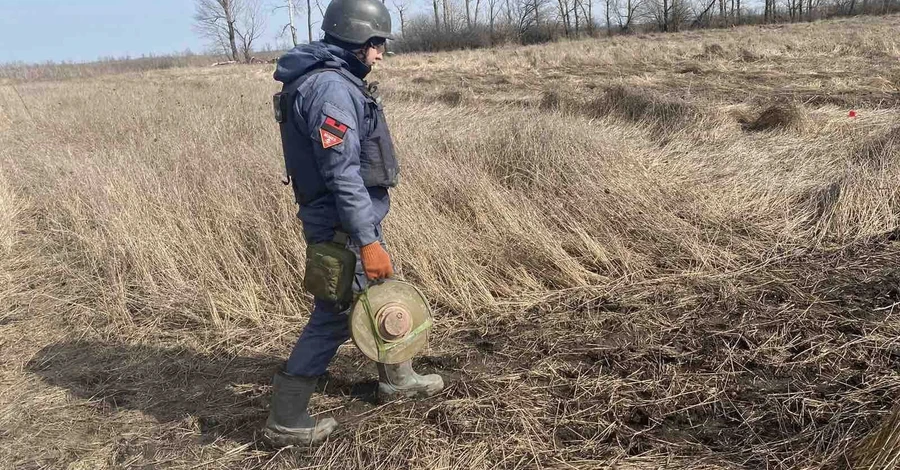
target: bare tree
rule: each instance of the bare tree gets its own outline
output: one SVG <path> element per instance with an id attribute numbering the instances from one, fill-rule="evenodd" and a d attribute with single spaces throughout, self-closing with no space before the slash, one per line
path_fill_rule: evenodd
<path id="1" fill-rule="evenodd" d="M 297 11 L 302 9 L 297 0 L 286 0 L 286 5 L 273 8 L 273 12 L 280 9 L 284 8 L 288 10 L 289 22 L 282 27 L 281 34 L 283 35 L 285 31 L 290 30 L 291 38 L 293 46 L 297 46 L 299 42 L 297 38 L 297 30 L 294 19 Z"/>
<path id="2" fill-rule="evenodd" d="M 764 21 L 767 23 L 773 22 L 775 19 L 777 13 L 776 0 L 764 0 L 765 4 L 764 17 Z"/>
<path id="3" fill-rule="evenodd" d="M 297 33 L 297 29 L 294 22 L 294 11 L 296 10 L 294 0 L 288 0 L 289 10 L 289 14 L 290 22 L 289 24 L 291 32 L 293 46 L 298 46 Z"/>
<path id="4" fill-rule="evenodd" d="M 664 32 L 668 31 L 669 19 L 668 15 L 669 13 L 669 0 L 651 0 L 647 2 L 647 14 L 656 21 L 659 31 Z"/>
<path id="5" fill-rule="evenodd" d="M 401 35 L 403 35 L 405 30 L 406 20 L 406 13 L 409 9 L 412 3 L 412 0 L 392 0 L 392 2 L 399 15 L 401 30 Z"/>
<path id="6" fill-rule="evenodd" d="M 612 31 L 611 20 L 611 11 L 614 7 L 618 12 L 618 4 L 613 0 L 605 0 L 605 14 L 607 33 L 610 37 L 613 33 Z"/>
<path id="7" fill-rule="evenodd" d="M 713 7 L 716 5 L 718 0 L 711 0 L 702 11 L 695 12 L 692 27 L 696 27 L 709 26 L 711 23 L 711 19 Z M 764 0 L 767 2 L 773 1 L 775 0 Z M 697 6 L 698 7 L 702 7 L 702 4 Z"/>
<path id="8" fill-rule="evenodd" d="M 537 26 L 537 21 L 539 17 L 535 7 L 539 6 L 538 0 L 506 0 L 508 26 L 513 30 L 519 40 L 524 36 L 527 31 Z"/>
<path id="9" fill-rule="evenodd" d="M 195 22 L 194 29 L 202 36 L 214 44 L 219 51 L 225 53 L 233 61 L 238 61 L 238 51 L 236 41 L 236 20 L 237 3 L 242 0 L 196 0 L 195 13 L 194 18 Z"/>
<path id="10" fill-rule="evenodd" d="M 433 0 L 434 19 L 435 23 L 435 27 L 436 31 L 440 31 L 439 5 L 438 0 Z"/>
<path id="11" fill-rule="evenodd" d="M 266 23 L 266 18 L 261 11 L 261 0 L 246 0 L 241 3 L 240 7 L 237 11 L 238 15 L 237 27 L 235 33 L 239 42 L 240 50 L 246 62 L 250 62 L 253 44 L 260 38 L 265 31 Z"/>
<path id="12" fill-rule="evenodd" d="M 323 8 L 322 3 L 320 0 L 315 0 L 316 6 L 319 12 L 320 16 L 324 18 L 325 10 L 327 9 L 327 5 Z M 381 2 L 384 4 L 384 1 Z"/>
<path id="13" fill-rule="evenodd" d="M 581 13 L 581 17 L 589 36 L 593 37 L 595 33 L 594 27 L 593 6 L 593 0 L 578 0 L 576 4 Z M 578 25 L 577 22 L 577 11 L 576 14 L 576 30 Z"/>
<path id="14" fill-rule="evenodd" d="M 495 32 L 495 23 L 496 19 L 499 14 L 502 7 L 499 0 L 487 0 L 488 12 L 488 16 L 490 39 L 493 44 Z"/>
<path id="15" fill-rule="evenodd" d="M 450 18 L 450 10 L 448 0 L 442 0 L 443 14 L 443 23 L 445 31 L 451 31 L 452 29 Z"/>
<path id="16" fill-rule="evenodd" d="M 313 12 L 311 2 L 311 0 L 306 0 L 307 6 L 307 15 L 308 37 L 308 42 L 313 42 Z M 318 0 L 316 0 L 316 5 L 321 15 L 324 19 L 324 13 L 322 8 Z"/>
<path id="17" fill-rule="evenodd" d="M 632 24 L 635 22 L 638 12 L 643 5 L 644 0 L 625 0 L 625 13 L 621 12 L 617 7 L 618 20 L 620 29 L 623 33 L 630 33 Z"/>
<path id="18" fill-rule="evenodd" d="M 563 28 L 565 36 L 568 37 L 569 35 L 570 24 L 569 17 L 569 0 L 557 0 L 557 3 L 559 19 L 563 24 Z"/>
<path id="19" fill-rule="evenodd" d="M 573 12 L 574 16 L 574 31 L 576 38 L 579 36 L 579 10 L 581 9 L 580 0 L 574 0 Z"/>
<path id="20" fill-rule="evenodd" d="M 260 0 L 195 0 L 194 29 L 202 36 L 212 43 L 213 47 L 234 61 L 238 61 L 241 55 L 249 62 L 254 42 L 261 37 L 265 29 L 265 17 L 261 12 Z"/>
<path id="21" fill-rule="evenodd" d="M 478 19 L 480 6 L 481 4 L 481 0 L 476 0 L 475 3 L 474 14 L 473 21 L 473 25 L 477 27 L 478 23 Z"/>

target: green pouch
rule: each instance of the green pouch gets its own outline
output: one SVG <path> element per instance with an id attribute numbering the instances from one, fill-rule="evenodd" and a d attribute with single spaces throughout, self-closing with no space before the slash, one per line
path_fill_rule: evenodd
<path id="1" fill-rule="evenodd" d="M 307 259 L 304 280 L 304 288 L 318 299 L 333 303 L 343 304 L 349 303 L 352 298 L 352 284 L 355 276 L 356 264 L 356 254 L 341 244 L 331 241 L 327 242 L 308 245 L 306 252 Z"/>

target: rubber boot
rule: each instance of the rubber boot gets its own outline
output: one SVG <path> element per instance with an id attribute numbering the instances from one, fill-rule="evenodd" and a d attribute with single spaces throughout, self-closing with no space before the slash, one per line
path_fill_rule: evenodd
<path id="1" fill-rule="evenodd" d="M 310 416 L 307 409 L 310 397 L 316 388 L 317 377 L 306 377 L 294 376 L 287 374 L 282 371 L 275 375 L 273 379 L 274 391 L 271 400 L 270 411 L 264 432 L 265 437 L 275 446 L 280 447 L 289 445 L 304 446 L 316 445 L 326 439 L 337 426 L 337 422 L 332 418 L 325 418 L 319 421 Z"/>
<path id="2" fill-rule="evenodd" d="M 444 384 L 442 377 L 436 374 L 432 374 L 423 376 L 418 374 L 413 370 L 411 361 L 406 361 L 399 364 L 389 364 L 377 363 L 379 375 L 379 398 L 384 399 L 391 399 L 399 397 L 415 398 L 420 397 L 429 397 L 443 390 Z"/>

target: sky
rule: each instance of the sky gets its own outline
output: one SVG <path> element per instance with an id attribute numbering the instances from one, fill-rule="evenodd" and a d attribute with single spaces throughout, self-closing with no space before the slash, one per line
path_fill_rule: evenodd
<path id="1" fill-rule="evenodd" d="M 207 44 L 192 28 L 196 0 L 0 0 L 0 64 L 12 62 L 40 63 L 48 61 L 86 62 L 104 58 L 139 57 L 143 55 L 163 55 L 190 51 L 200 53 L 208 51 Z M 285 8 L 276 10 L 274 6 L 286 4 L 286 0 L 263 0 L 263 10 L 268 16 L 267 31 L 259 41 L 259 47 L 282 48 L 288 45 L 289 37 L 281 33 L 289 17 Z M 301 13 L 295 17 L 300 42 L 307 38 L 305 14 Z M 314 39 L 318 39 L 319 25 L 317 21 L 314 25 Z M 319 0 L 324 7 L 329 0 Z M 395 31 L 399 21 L 394 17 Z"/>
<path id="2" fill-rule="evenodd" d="M 205 41 L 192 29 L 195 0 L 0 0 L 0 63 L 16 62 L 39 63 L 49 61 L 85 62 L 102 58 L 180 53 L 188 49 L 196 53 L 205 52 Z M 273 11 L 273 5 L 285 3 L 278 0 L 268 0 L 263 9 L 269 15 L 268 32 L 261 38 L 260 46 L 268 43 L 273 47 L 290 39 L 285 36 L 279 38 L 282 27 L 287 21 L 288 14 L 285 9 Z M 298 37 L 301 41 L 306 37 L 305 16 L 295 18 L 299 30 Z M 314 39 L 319 27 L 314 25 Z"/>

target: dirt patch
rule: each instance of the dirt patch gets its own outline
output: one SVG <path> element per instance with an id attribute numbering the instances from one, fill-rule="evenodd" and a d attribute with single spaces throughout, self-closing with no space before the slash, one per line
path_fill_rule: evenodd
<path id="1" fill-rule="evenodd" d="M 749 63 L 758 61 L 763 59 L 763 57 L 747 49 L 741 48 L 739 56 L 741 61 Z"/>
<path id="2" fill-rule="evenodd" d="M 900 157 L 900 126 L 897 126 L 870 142 L 863 144 L 854 154 L 857 163 L 878 168 L 884 167 L 892 163 L 897 162 Z"/>
<path id="3" fill-rule="evenodd" d="M 440 93 L 437 97 L 439 101 L 452 107 L 458 106 L 462 104 L 464 100 L 464 95 L 461 91 L 457 90 L 450 90 Z"/>
<path id="4" fill-rule="evenodd" d="M 647 124 L 662 130 L 676 130 L 679 125 L 684 125 L 700 117 L 700 111 L 696 106 L 681 99 L 664 96 L 649 90 L 628 88 L 624 86 L 616 86 L 606 90 L 603 96 L 592 101 L 584 108 L 586 113 L 593 117 L 616 116 L 633 122 Z"/>
<path id="5" fill-rule="evenodd" d="M 689 64 L 677 69 L 676 73 L 681 74 L 702 74 L 703 72 L 702 68 L 696 64 Z"/>
<path id="6" fill-rule="evenodd" d="M 727 58 L 728 55 L 726 51 L 721 45 L 714 43 L 704 45 L 703 52 L 698 55 L 697 58 L 706 60 Z"/>
<path id="7" fill-rule="evenodd" d="M 553 90 L 543 92 L 539 105 L 539 109 L 547 111 L 555 111 L 560 109 L 562 104 L 562 98 L 560 95 L 560 93 L 554 90 Z"/>
<path id="8" fill-rule="evenodd" d="M 743 126 L 745 130 L 755 132 L 778 130 L 792 130 L 797 131 L 801 130 L 805 119 L 805 116 L 801 108 L 794 104 L 790 103 L 772 104 L 766 108 L 754 119 L 748 122 L 744 122 Z"/>

